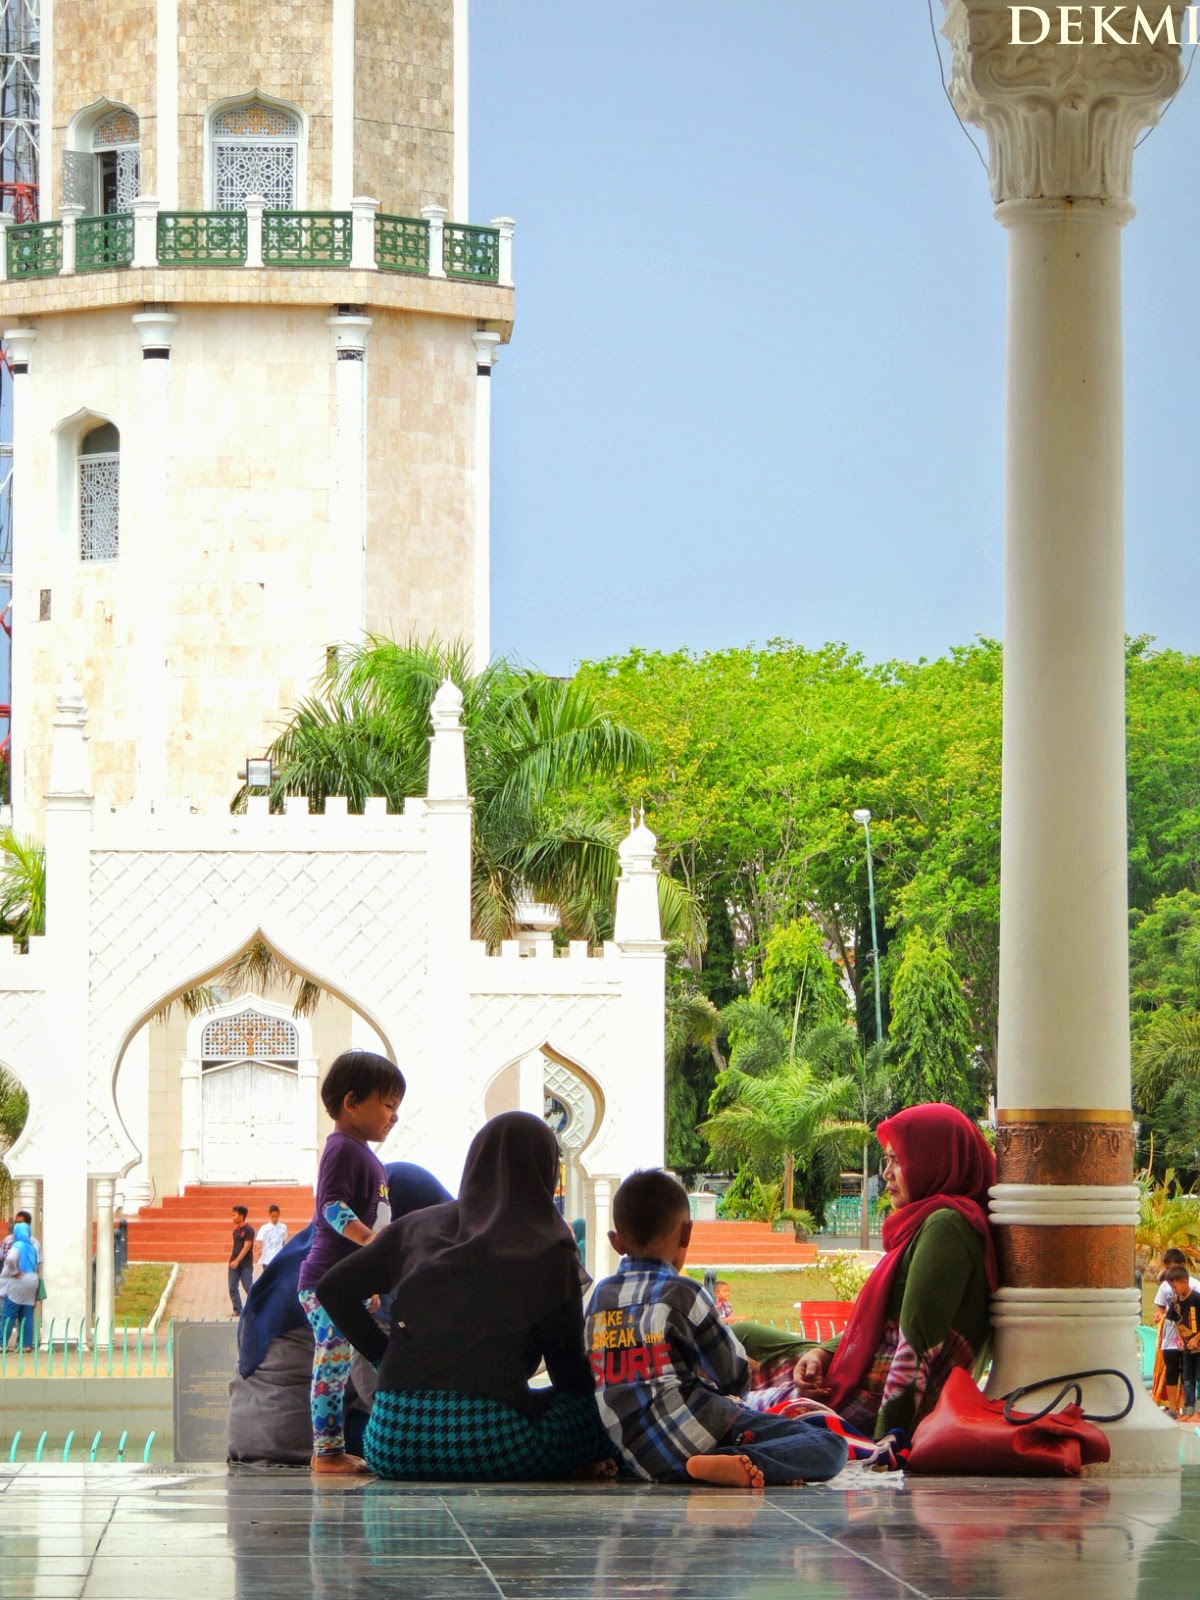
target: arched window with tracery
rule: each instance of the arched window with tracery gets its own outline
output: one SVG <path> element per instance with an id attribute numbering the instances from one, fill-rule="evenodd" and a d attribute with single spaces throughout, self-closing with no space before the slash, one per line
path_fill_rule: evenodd
<path id="1" fill-rule="evenodd" d="M 109 107 L 92 122 L 89 115 L 83 115 L 72 124 L 73 147 L 63 151 L 64 172 L 63 197 L 65 202 L 81 206 L 85 215 L 130 213 L 133 201 L 140 195 L 140 124 L 137 115 L 126 107 Z"/>
<path id="2" fill-rule="evenodd" d="M 285 1019 L 263 1013 L 251 1006 L 229 1015 L 216 1018 L 205 1025 L 201 1039 L 201 1056 L 204 1063 L 252 1058 L 288 1062 L 296 1061 L 300 1054 L 298 1029 Z"/>
<path id="3" fill-rule="evenodd" d="M 119 496 L 120 454 L 119 431 L 114 424 L 106 422 L 92 428 L 80 437 L 78 449 L 78 526 L 80 559 L 85 562 L 115 561 L 119 553 Z"/>
<path id="4" fill-rule="evenodd" d="M 211 125 L 212 195 L 215 210 L 230 211 L 243 210 L 247 196 L 262 195 L 269 210 L 293 210 L 297 204 L 302 126 L 299 115 L 287 109 L 254 101 L 216 114 Z"/>

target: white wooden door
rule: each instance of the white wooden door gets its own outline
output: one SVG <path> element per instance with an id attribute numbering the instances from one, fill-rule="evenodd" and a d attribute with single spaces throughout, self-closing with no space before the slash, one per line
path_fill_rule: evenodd
<path id="1" fill-rule="evenodd" d="M 202 1182 L 217 1183 L 290 1182 L 295 1179 L 297 1071 L 252 1060 L 207 1068 L 202 1075 Z"/>

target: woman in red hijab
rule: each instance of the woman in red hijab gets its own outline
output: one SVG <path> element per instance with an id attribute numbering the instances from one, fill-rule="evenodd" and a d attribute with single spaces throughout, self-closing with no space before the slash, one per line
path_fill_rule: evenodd
<path id="1" fill-rule="evenodd" d="M 932 1407 L 950 1371 L 957 1366 L 977 1372 L 986 1360 L 990 1338 L 990 1296 L 997 1283 L 995 1247 L 987 1217 L 988 1188 L 996 1182 L 995 1158 L 978 1128 L 957 1109 L 941 1103 L 908 1108 L 879 1125 L 878 1136 L 886 1154 L 882 1174 L 893 1208 L 883 1222 L 884 1254 L 858 1297 L 847 1328 L 840 1337 L 805 1353 L 795 1365 L 794 1380 L 801 1393 L 829 1404 L 852 1427 L 879 1440 L 898 1427 L 910 1433 Z"/>

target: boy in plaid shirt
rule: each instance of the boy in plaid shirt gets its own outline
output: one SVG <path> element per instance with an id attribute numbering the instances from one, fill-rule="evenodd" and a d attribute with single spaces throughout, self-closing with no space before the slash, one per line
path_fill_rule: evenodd
<path id="1" fill-rule="evenodd" d="M 696 1281 L 680 1276 L 692 1233 L 687 1196 L 681 1185 L 665 1171 L 638 1171 L 622 1183 L 614 1197 L 612 1245 L 623 1256 L 617 1273 L 597 1284 L 590 1303 L 586 1332 L 601 1416 L 625 1466 L 640 1479 L 654 1481 L 692 1480 L 743 1487 L 825 1481 L 846 1466 L 847 1441 L 817 1422 L 758 1414 L 740 1403 L 749 1385 L 748 1361 L 739 1341 L 722 1321 L 710 1296 Z"/>

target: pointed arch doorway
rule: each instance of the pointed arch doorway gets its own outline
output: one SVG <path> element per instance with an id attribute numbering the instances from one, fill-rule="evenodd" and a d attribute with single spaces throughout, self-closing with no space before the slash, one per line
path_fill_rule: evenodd
<path id="1" fill-rule="evenodd" d="M 308 1130 L 317 1066 L 304 1020 L 293 1017 L 287 1007 L 255 995 L 242 998 L 199 1015 L 189 1030 L 188 1055 L 183 1064 L 184 1083 L 191 1081 L 197 1093 L 184 1096 L 184 1154 L 193 1153 L 194 1180 L 208 1185 L 310 1182 L 314 1143 Z"/>

